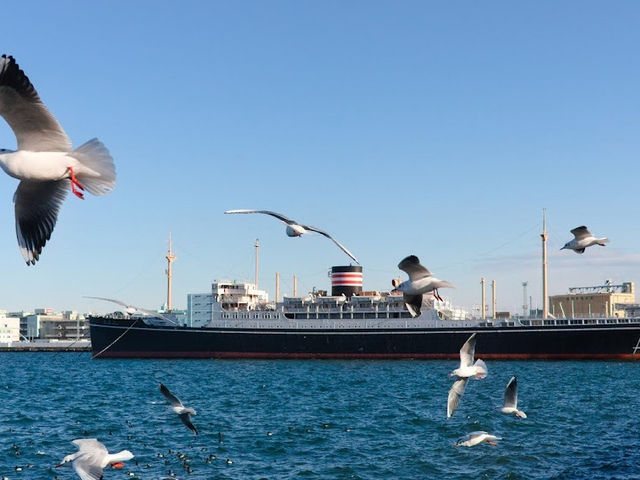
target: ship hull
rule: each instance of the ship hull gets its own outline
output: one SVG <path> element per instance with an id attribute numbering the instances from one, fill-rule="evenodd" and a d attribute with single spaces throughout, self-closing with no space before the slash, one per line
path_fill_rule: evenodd
<path id="1" fill-rule="evenodd" d="M 402 358 L 427 359 L 458 359 L 460 347 L 472 333 L 477 333 L 476 354 L 485 359 L 640 359 L 640 323 L 610 325 L 501 327 L 487 326 L 455 328 L 373 329 L 262 329 L 168 327 L 148 326 L 141 320 L 94 317 L 90 321 L 93 358 L 356 358 L 385 359 Z"/>

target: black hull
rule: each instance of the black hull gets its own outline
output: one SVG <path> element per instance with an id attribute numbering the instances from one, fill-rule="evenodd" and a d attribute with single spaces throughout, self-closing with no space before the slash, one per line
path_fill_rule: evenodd
<path id="1" fill-rule="evenodd" d="M 90 319 L 93 358 L 375 358 L 458 359 L 460 347 L 473 332 L 477 333 L 476 354 L 485 359 L 640 359 L 640 323 L 607 325 L 500 327 L 399 329 L 301 330 L 265 329 L 221 329 L 147 326 L 142 320 L 127 320 L 96 317 Z"/>

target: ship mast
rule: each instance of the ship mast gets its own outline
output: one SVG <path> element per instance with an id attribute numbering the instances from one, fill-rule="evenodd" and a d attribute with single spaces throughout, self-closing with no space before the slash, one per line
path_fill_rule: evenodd
<path id="1" fill-rule="evenodd" d="M 167 275 L 167 311 L 171 313 L 172 307 L 172 262 L 178 258 L 172 252 L 172 243 L 171 232 L 169 235 L 169 248 L 166 257 L 168 267 L 165 272 Z"/>
<path id="2" fill-rule="evenodd" d="M 259 262 L 259 248 L 260 244 L 259 243 L 259 239 L 256 239 L 255 242 L 255 287 L 256 291 L 258 288 L 258 282 Z"/>
<path id="3" fill-rule="evenodd" d="M 541 235 L 542 241 L 542 281 L 543 309 L 542 316 L 545 320 L 548 316 L 547 287 L 547 241 L 548 235 L 546 231 L 546 213 L 544 208 L 543 211 L 543 230 Z"/>

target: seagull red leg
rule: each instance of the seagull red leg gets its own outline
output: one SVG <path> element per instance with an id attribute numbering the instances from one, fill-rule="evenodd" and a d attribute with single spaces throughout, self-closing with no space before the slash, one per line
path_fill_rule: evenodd
<path id="1" fill-rule="evenodd" d="M 84 199 L 84 194 L 77 190 L 76 189 L 77 186 L 81 191 L 85 191 L 85 188 L 77 179 L 73 170 L 73 167 L 68 167 L 68 169 L 70 173 L 70 177 L 72 193 L 76 195 L 79 199 Z"/>

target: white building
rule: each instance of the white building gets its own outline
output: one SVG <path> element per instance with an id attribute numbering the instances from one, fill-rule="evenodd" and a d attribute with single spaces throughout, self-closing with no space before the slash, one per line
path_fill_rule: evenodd
<path id="1" fill-rule="evenodd" d="M 0 312 L 0 344 L 9 344 L 12 342 L 20 342 L 20 318 L 16 317 L 6 316 L 6 312 Z"/>

